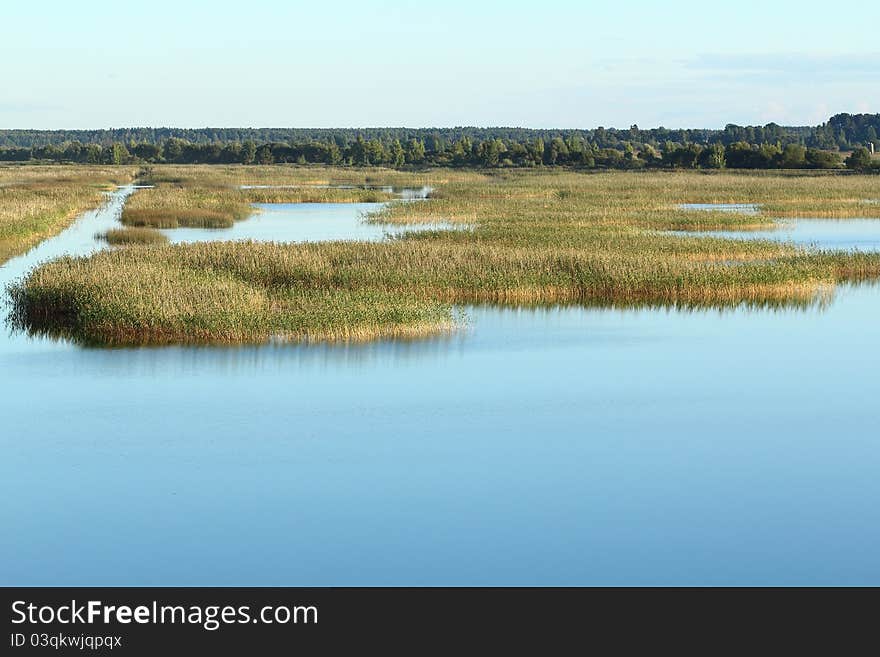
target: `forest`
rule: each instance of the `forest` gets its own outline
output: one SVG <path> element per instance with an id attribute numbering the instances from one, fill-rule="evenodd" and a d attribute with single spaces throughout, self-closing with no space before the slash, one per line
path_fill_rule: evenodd
<path id="1" fill-rule="evenodd" d="M 421 128 L 310 129 L 298 128 L 206 128 L 202 129 L 140 128 L 101 130 L 0 130 L 0 161 L 17 162 L 41 161 L 107 164 L 171 163 L 180 164 L 266 164 L 283 163 L 402 167 L 510 167 L 569 166 L 604 169 L 673 168 L 694 169 L 835 169 L 843 167 L 864 171 L 878 168 L 871 151 L 880 151 L 880 114 L 837 114 L 818 127 L 804 127 L 727 125 L 723 130 L 655 128 L 644 130 L 634 125 L 628 129 L 548 130 L 517 128 Z"/>

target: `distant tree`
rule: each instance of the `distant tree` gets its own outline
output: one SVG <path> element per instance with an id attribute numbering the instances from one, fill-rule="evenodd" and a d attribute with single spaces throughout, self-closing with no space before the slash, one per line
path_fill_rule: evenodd
<path id="1" fill-rule="evenodd" d="M 410 163 L 417 164 L 424 162 L 426 154 L 426 151 L 424 142 L 418 139 L 413 138 L 408 143 L 405 152 L 406 161 Z"/>
<path id="2" fill-rule="evenodd" d="M 651 144 L 644 144 L 638 154 L 638 157 L 644 161 L 647 166 L 653 166 L 661 161 L 661 155 Z"/>
<path id="3" fill-rule="evenodd" d="M 126 163 L 130 161 L 130 154 L 124 144 L 117 142 L 104 149 L 103 158 L 104 163 L 116 165 Z"/>
<path id="4" fill-rule="evenodd" d="M 335 141 L 331 141 L 331 142 L 327 144 L 327 163 L 334 165 L 337 165 L 341 163 L 343 159 L 343 156 L 341 150 Z"/>
<path id="5" fill-rule="evenodd" d="M 99 145 L 95 144 L 90 144 L 86 146 L 86 162 L 92 164 L 97 164 L 101 162 L 102 155 L 103 149 Z"/>
<path id="6" fill-rule="evenodd" d="M 861 147 L 857 147 L 845 161 L 845 165 L 849 169 L 861 171 L 865 171 L 871 168 L 873 163 L 871 155 L 867 148 Z"/>
<path id="7" fill-rule="evenodd" d="M 502 154 L 506 152 L 506 147 L 501 139 L 494 139 L 492 140 L 485 140 L 480 143 L 478 156 L 481 162 L 484 166 L 493 167 L 498 166 L 501 160 Z"/>
<path id="8" fill-rule="evenodd" d="M 567 162 L 569 153 L 568 149 L 563 139 L 556 137 L 551 140 L 549 147 L 545 153 L 545 163 L 552 165 L 559 163 L 561 164 Z"/>
<path id="9" fill-rule="evenodd" d="M 725 156 L 727 167 L 732 168 L 756 169 L 761 168 L 768 168 L 772 164 L 776 149 L 767 150 L 743 141 L 731 144 L 725 148 Z"/>
<path id="10" fill-rule="evenodd" d="M 86 156 L 86 148 L 78 141 L 73 141 L 66 145 L 63 152 L 63 158 L 68 161 L 77 162 L 81 162 L 85 160 Z"/>
<path id="11" fill-rule="evenodd" d="M 839 168 L 842 164 L 840 155 L 838 153 L 812 148 L 808 148 L 806 152 L 806 158 L 807 166 L 811 168 L 822 169 L 830 169 Z"/>
<path id="12" fill-rule="evenodd" d="M 596 165 L 596 160 L 594 152 L 592 146 L 586 145 L 584 149 L 580 154 L 579 159 L 579 164 L 587 168 L 594 168 Z"/>
<path id="13" fill-rule="evenodd" d="M 241 157 L 241 164 L 251 164 L 255 161 L 257 148 L 255 142 L 248 140 L 242 144 Z"/>
<path id="14" fill-rule="evenodd" d="M 389 149 L 390 163 L 395 167 L 402 167 L 406 161 L 405 152 L 398 139 L 395 139 L 392 143 Z"/>
<path id="15" fill-rule="evenodd" d="M 700 167 L 714 169 L 723 169 L 726 165 L 725 149 L 723 145 L 719 143 L 715 143 L 706 148 L 700 153 L 699 160 Z"/>
<path id="16" fill-rule="evenodd" d="M 377 139 L 372 139 L 367 142 L 366 146 L 368 161 L 369 164 L 384 164 L 389 162 L 390 158 L 388 151 L 383 142 Z"/>
<path id="17" fill-rule="evenodd" d="M 141 142 L 139 143 L 132 143 L 129 148 L 131 155 L 140 160 L 147 162 L 158 162 L 161 158 L 161 147 L 158 145 L 145 142 Z"/>
<path id="18" fill-rule="evenodd" d="M 178 138 L 170 138 L 164 142 L 162 149 L 162 157 L 169 162 L 178 162 L 182 155 L 184 148 L 188 143 Z"/>
<path id="19" fill-rule="evenodd" d="M 537 138 L 527 146 L 529 152 L 533 161 L 537 164 L 544 163 L 545 143 L 543 139 Z"/>
<path id="20" fill-rule="evenodd" d="M 368 163 L 368 156 L 366 147 L 366 143 L 362 135 L 358 134 L 357 138 L 354 143 L 351 144 L 348 155 L 350 162 L 357 165 L 363 165 Z"/>
<path id="21" fill-rule="evenodd" d="M 782 168 L 802 168 L 806 166 L 806 148 L 799 144 L 792 144 L 785 145 L 780 161 Z"/>
<path id="22" fill-rule="evenodd" d="M 265 165 L 274 163 L 275 161 L 272 149 L 269 145 L 262 145 L 256 149 L 255 160 L 257 163 Z"/>

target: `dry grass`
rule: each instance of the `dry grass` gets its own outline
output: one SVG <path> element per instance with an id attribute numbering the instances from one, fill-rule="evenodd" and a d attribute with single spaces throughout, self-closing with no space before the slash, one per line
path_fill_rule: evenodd
<path id="1" fill-rule="evenodd" d="M 98 206 L 104 199 L 102 191 L 109 189 L 114 185 L 130 182 L 136 173 L 135 169 L 126 167 L 55 166 L 0 166 L 0 264 L 13 257 L 25 252 L 44 239 L 58 233 L 70 224 L 77 215 L 88 209 Z"/>
<path id="2" fill-rule="evenodd" d="M 167 236 L 157 230 L 148 228 L 121 228 L 119 229 L 111 229 L 101 236 L 104 239 L 110 244 L 115 246 L 130 245 L 147 245 L 164 244 L 168 242 Z"/>

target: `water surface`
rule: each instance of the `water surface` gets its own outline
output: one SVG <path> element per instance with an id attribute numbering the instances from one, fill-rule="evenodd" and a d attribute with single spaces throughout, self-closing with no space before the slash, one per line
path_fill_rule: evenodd
<path id="1" fill-rule="evenodd" d="M 236 222 L 232 227 L 219 229 L 181 228 L 162 230 L 172 243 L 187 243 L 205 241 L 246 241 L 310 242 L 339 240 L 378 241 L 420 230 L 465 229 L 448 223 L 436 223 L 412 225 L 397 225 L 366 222 L 367 215 L 382 208 L 385 203 L 274 203 L 255 205 L 256 212 L 246 220 Z"/>
<path id="2" fill-rule="evenodd" d="M 764 230 L 729 231 L 673 231 L 678 234 L 692 236 L 704 236 L 748 240 L 769 240 L 793 244 L 799 246 L 825 250 L 875 252 L 880 250 L 880 219 L 788 219 L 775 221 L 775 227 Z"/>
<path id="3" fill-rule="evenodd" d="M 785 584 L 880 584 L 880 434 L 877 430 L 879 288 L 842 287 L 830 305 L 797 310 L 676 311 L 563 308 L 539 311 L 467 307 L 468 328 L 445 338 L 352 345 L 90 349 L 14 334 L 0 336 L 0 584 L 32 585 Z M 68 248 L 78 252 L 103 246 L 85 238 L 115 223 L 123 189 L 106 212 L 89 214 L 69 231 L 0 271 L 3 281 Z"/>

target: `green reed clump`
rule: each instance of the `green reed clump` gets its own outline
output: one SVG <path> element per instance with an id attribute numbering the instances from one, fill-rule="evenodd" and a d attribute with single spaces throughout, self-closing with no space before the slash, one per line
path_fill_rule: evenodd
<path id="1" fill-rule="evenodd" d="M 11 287 L 15 323 L 32 331 L 72 337 L 87 343 L 112 345 L 139 344 L 246 342 L 264 342 L 268 340 L 365 340 L 380 336 L 414 337 L 451 328 L 451 311 L 444 303 L 407 298 L 378 290 L 322 289 L 260 285 L 237 277 L 234 271 L 220 268 L 201 270 L 167 260 L 169 246 L 137 250 L 135 260 L 130 259 L 131 250 L 102 252 L 99 260 L 65 258 L 35 272 L 25 284 Z M 112 271 L 119 279 L 103 278 Z"/>
<path id="2" fill-rule="evenodd" d="M 100 236 L 112 245 L 147 245 L 164 244 L 168 242 L 168 237 L 158 230 L 149 228 L 127 228 L 112 229 Z"/>
<path id="3" fill-rule="evenodd" d="M 182 227 L 213 228 L 229 228 L 236 221 L 244 219 L 251 215 L 253 211 L 248 202 L 237 190 L 200 187 L 186 187 L 168 184 L 149 189 L 138 190 L 130 199 L 123 211 L 120 221 L 126 226 L 168 229 Z"/>
<path id="4" fill-rule="evenodd" d="M 391 201 L 397 197 L 389 191 L 374 189 L 323 187 L 297 187 L 293 188 L 253 188 L 240 190 L 250 203 L 377 203 Z"/>

